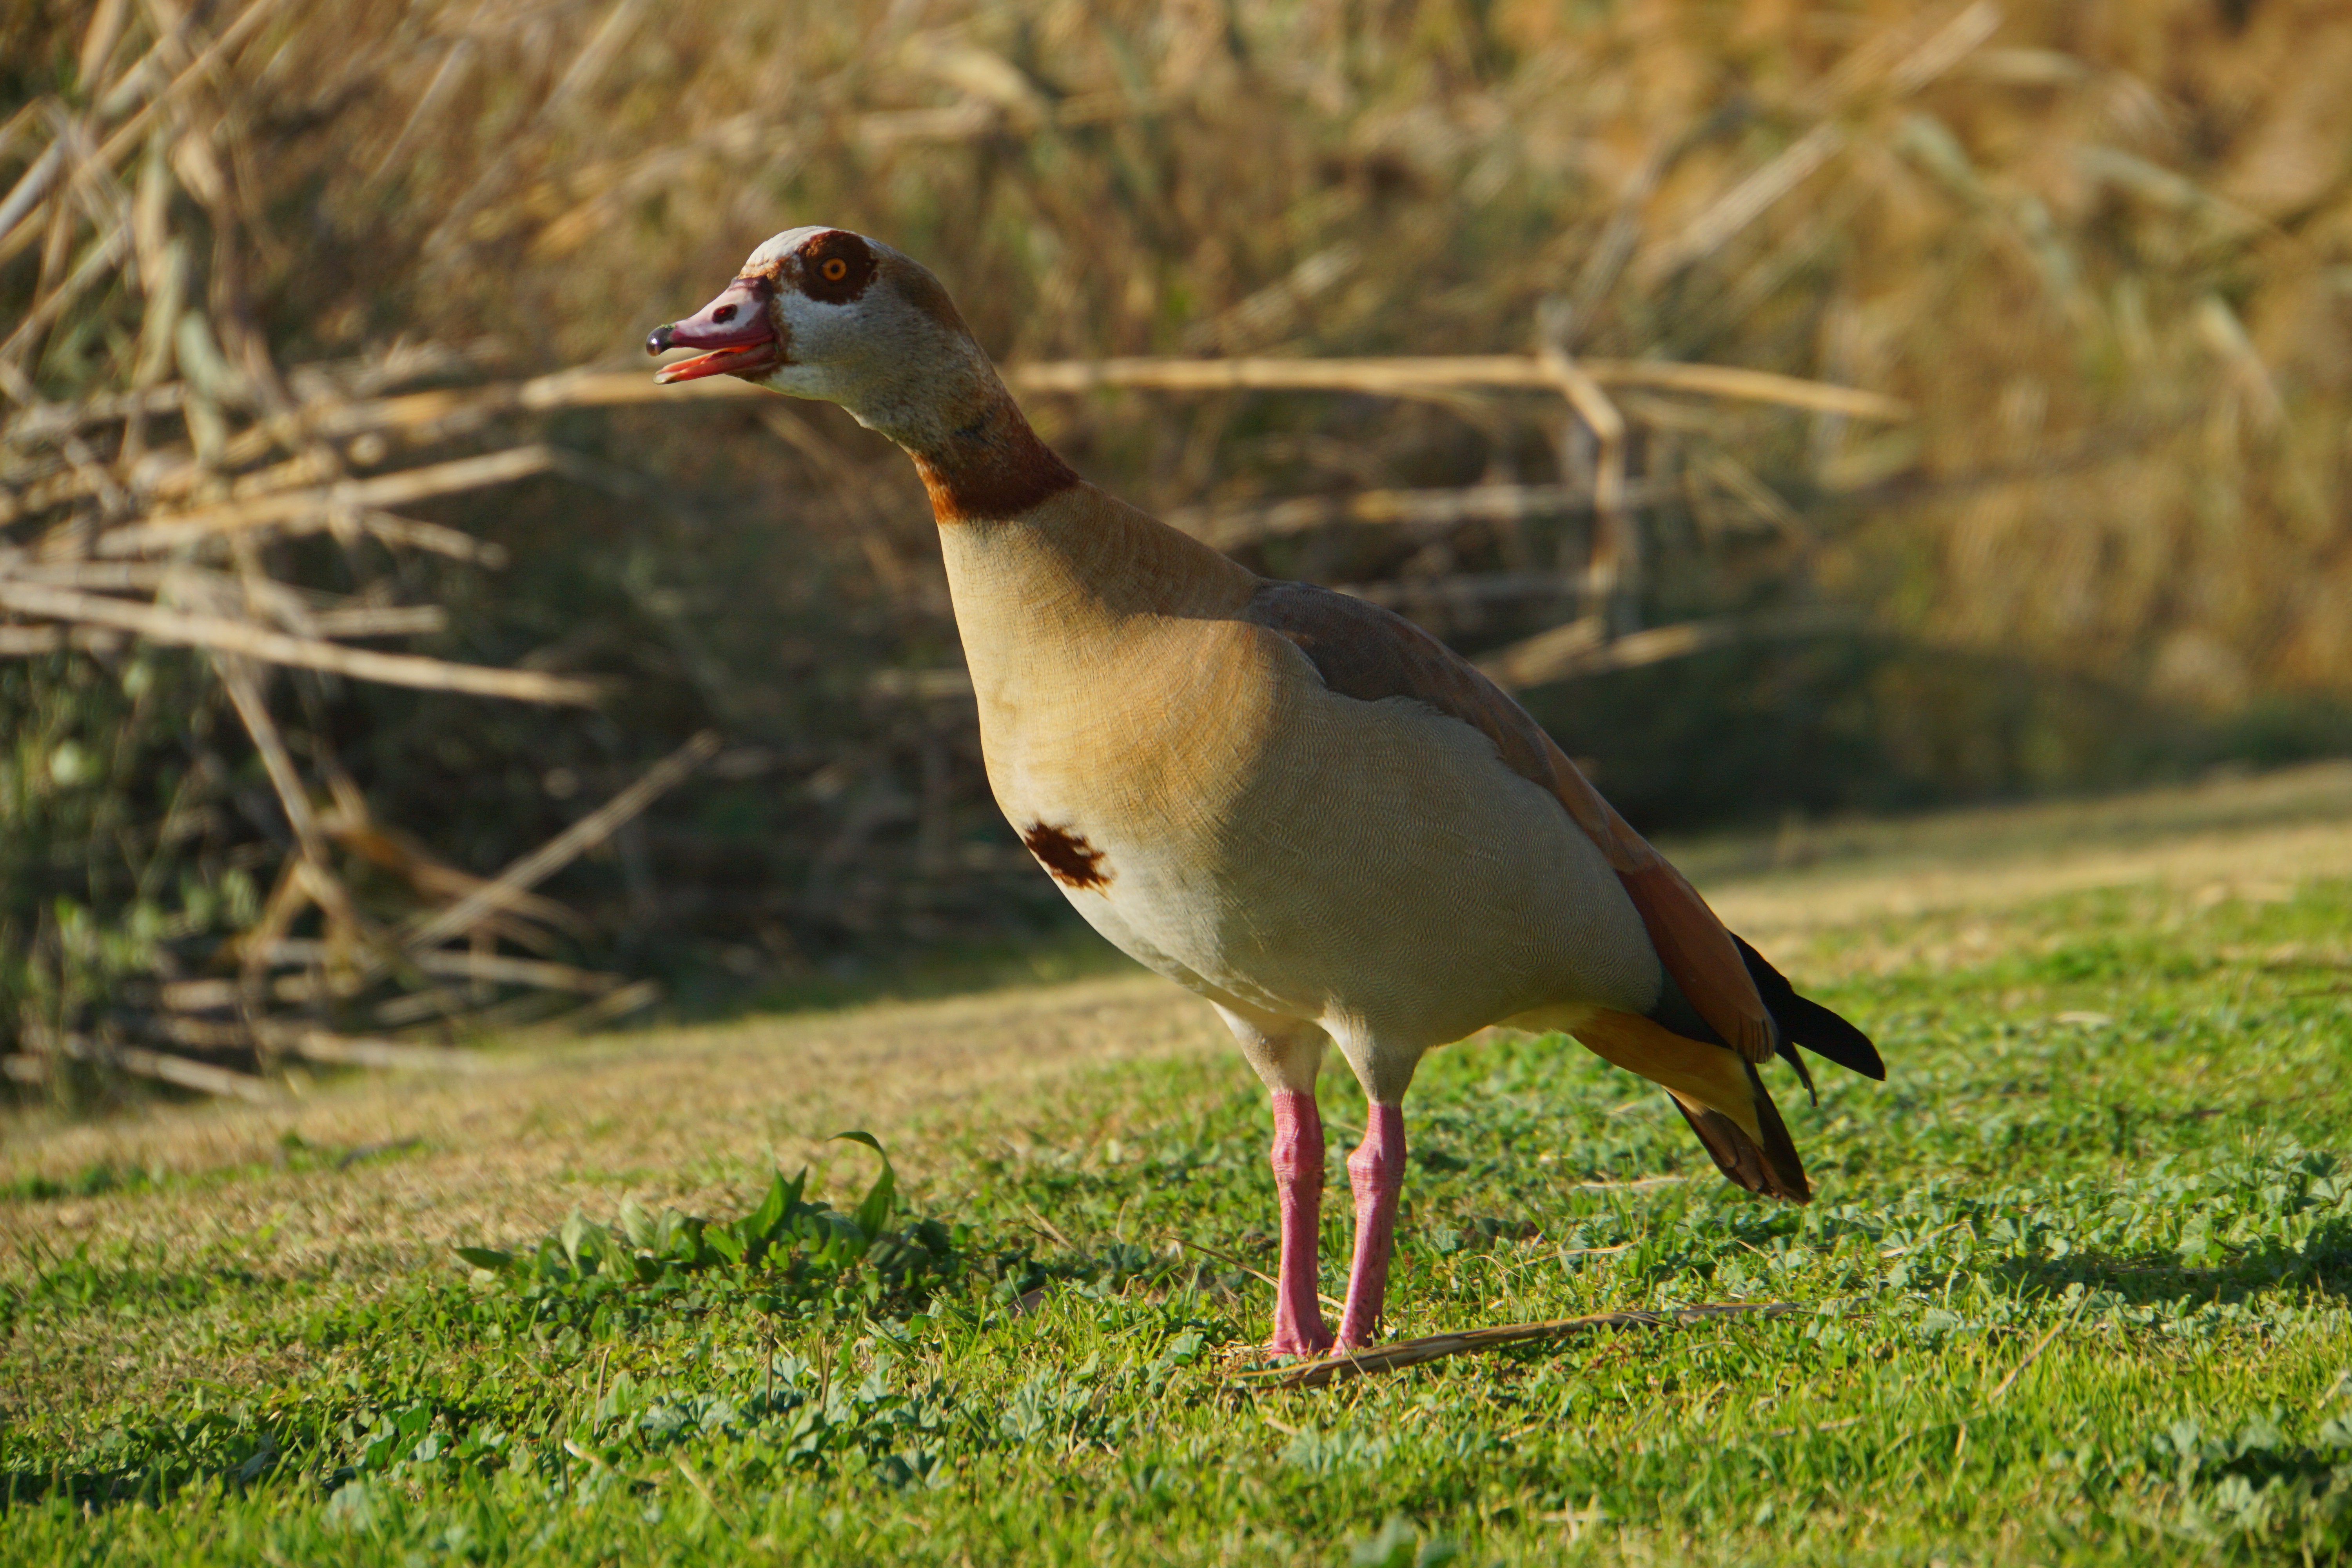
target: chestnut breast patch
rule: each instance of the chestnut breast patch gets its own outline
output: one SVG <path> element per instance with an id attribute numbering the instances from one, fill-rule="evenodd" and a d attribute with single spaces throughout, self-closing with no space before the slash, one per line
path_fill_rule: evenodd
<path id="1" fill-rule="evenodd" d="M 1113 878 L 1102 852 L 1066 826 L 1047 825 L 1040 820 L 1022 830 L 1023 843 L 1058 883 L 1072 889 L 1105 889 Z"/>

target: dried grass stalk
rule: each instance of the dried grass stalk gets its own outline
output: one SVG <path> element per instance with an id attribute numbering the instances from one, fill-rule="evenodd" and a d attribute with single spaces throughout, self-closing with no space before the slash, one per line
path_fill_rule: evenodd
<path id="1" fill-rule="evenodd" d="M 606 838 L 719 751 L 722 741 L 715 731 L 703 731 L 649 770 L 641 778 L 562 833 L 501 871 L 498 876 L 443 910 L 411 925 L 402 935 L 403 945 L 412 951 L 426 949 L 464 931 L 516 895 L 529 890 Z"/>
<path id="2" fill-rule="evenodd" d="M 1139 357 L 1006 363 L 1002 374 L 1015 392 L 1066 395 L 1114 389 L 1172 392 L 1301 391 L 1368 394 L 1405 398 L 1448 395 L 1464 389 L 1557 391 L 1557 379 L 1537 355 L 1495 354 L 1307 359 L 1198 359 Z M 649 404 L 681 405 L 705 400 L 733 401 L 772 395 L 747 382 L 719 376 L 664 387 L 645 374 L 583 368 L 501 386 L 416 394 L 371 404 L 353 404 L 319 417 L 319 433 L 341 437 L 366 432 L 471 426 L 503 414 Z M 1881 394 L 1734 366 L 1593 359 L 1581 365 L 1595 385 L 1648 389 L 1895 423 L 1914 417 L 1910 404 Z"/>
<path id="3" fill-rule="evenodd" d="M 1312 1388 L 1403 1368 L 1454 1355 L 1548 1342 L 1598 1329 L 1682 1325 L 1738 1316 L 1776 1317 L 1801 1310 L 1794 1302 L 1717 1303 L 1673 1310 L 1622 1311 L 1413 1338 L 1356 1351 L 1341 1351 L 1294 1367 L 1241 1374 L 1233 1381 L 1235 1387 L 1247 1390 Z"/>
<path id="4" fill-rule="evenodd" d="M 191 513 L 163 516 L 106 531 L 96 540 L 96 552 L 102 556 L 138 555 L 173 549 L 206 537 L 282 523 L 307 516 L 321 518 L 399 506 L 421 500 L 498 485 L 548 471 L 557 466 L 557 455 L 545 446 L 533 444 L 500 452 L 319 488 L 259 496 Z"/>
<path id="5" fill-rule="evenodd" d="M 583 679 L 457 664 L 420 656 L 381 653 L 288 636 L 221 616 L 193 614 L 68 590 L 0 579 L 0 606 L 16 613 L 120 629 L 155 642 L 194 647 L 387 684 L 533 702 L 591 705 L 604 694 L 601 684 Z"/>
<path id="6" fill-rule="evenodd" d="M 343 1037 L 321 1030 L 269 1026 L 263 1035 L 271 1049 L 319 1064 L 391 1070 L 463 1074 L 489 1070 L 491 1064 L 478 1055 L 461 1049 L 431 1047 L 369 1038 Z"/>
<path id="7" fill-rule="evenodd" d="M 1661 662 L 1743 642 L 1816 637 L 1851 630 L 1858 624 L 1853 610 L 1837 606 L 1822 606 L 1680 623 L 1605 638 L 1601 626 L 1589 619 L 1569 623 L 1508 646 L 1478 660 L 1478 668 L 1505 689 L 1523 689 L 1577 677 Z"/>
<path id="8" fill-rule="evenodd" d="M 1435 531 L 1471 522 L 1499 522 L 1570 517 L 1593 511 L 1597 500 L 1592 489 L 1570 485 L 1501 483 L 1457 489 L 1415 490 L 1370 489 L 1335 496 L 1301 497 L 1275 503 L 1171 510 L 1164 520 L 1224 550 L 1235 549 L 1261 541 L 1340 524 L 1396 527 Z M 1680 492 L 1677 486 L 1626 482 L 1618 492 L 1619 504 L 1628 509 L 1669 500 Z"/>

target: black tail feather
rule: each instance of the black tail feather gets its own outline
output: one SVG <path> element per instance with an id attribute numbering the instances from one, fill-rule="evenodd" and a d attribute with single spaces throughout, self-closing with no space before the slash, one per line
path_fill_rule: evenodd
<path id="1" fill-rule="evenodd" d="M 1818 1092 L 1809 1069 L 1796 1049 L 1794 1042 L 1783 1030 L 1775 1054 L 1793 1069 L 1807 1092 L 1810 1105 L 1818 1107 Z"/>
<path id="2" fill-rule="evenodd" d="M 1742 938 L 1733 936 L 1762 1001 L 1780 1025 L 1783 1039 L 1780 1054 L 1795 1065 L 1810 1093 L 1812 1082 L 1788 1043 L 1791 1041 L 1869 1079 L 1884 1081 L 1886 1068 L 1870 1037 L 1851 1023 L 1822 1005 L 1795 992 L 1790 983 Z"/>

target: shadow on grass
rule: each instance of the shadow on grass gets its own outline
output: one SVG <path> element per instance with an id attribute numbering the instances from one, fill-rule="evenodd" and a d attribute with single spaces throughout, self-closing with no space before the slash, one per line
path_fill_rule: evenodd
<path id="1" fill-rule="evenodd" d="M 2139 1307 L 2187 1300 L 2237 1304 L 2260 1297 L 2308 1290 L 2352 1300 L 2352 1221 L 2335 1219 L 2317 1226 L 2300 1251 L 2276 1241 L 2266 1242 L 2212 1267 L 2189 1266 L 2168 1253 L 2127 1257 L 2082 1250 L 2060 1258 L 2013 1260 L 2000 1266 L 1997 1272 L 2055 1294 L 2074 1284 L 2109 1293 Z"/>
<path id="2" fill-rule="evenodd" d="M 743 982 L 709 972 L 683 972 L 671 977 L 675 994 L 665 1013 L 670 1020 L 688 1024 L 722 1022 L 740 1017 L 835 1011 L 880 1003 L 932 1000 L 1026 985 L 1052 984 L 1146 971 L 1073 918 L 1036 935 L 1001 942 L 949 944 L 901 953 L 842 959 L 836 964 L 788 979 Z"/>
<path id="3" fill-rule="evenodd" d="M 234 1476 L 236 1471 L 176 1468 L 169 1469 L 93 1471 L 59 1470 L 54 1471 L 15 1470 L 0 1472 L 0 1518 L 17 1509 L 35 1507 L 56 1498 L 79 1510 L 96 1511 L 138 1502 L 158 1509 L 193 1481 Z"/>

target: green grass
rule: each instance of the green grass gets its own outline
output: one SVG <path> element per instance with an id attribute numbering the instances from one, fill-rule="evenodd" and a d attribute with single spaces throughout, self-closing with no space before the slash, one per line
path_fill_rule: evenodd
<path id="1" fill-rule="evenodd" d="M 646 1251 L 575 1228 L 545 1263 L 477 1273 L 455 1257 L 410 1275 L 302 1278 L 273 1266 L 268 1235 L 143 1253 L 56 1252 L 20 1237 L 0 1289 L 2 1558 L 9 1562 L 1263 1563 L 1717 1562 L 1965 1563 L 2333 1562 L 2352 1548 L 2352 1048 L 2340 964 L 2352 888 L 2330 884 L 2275 904 L 2160 905 L 2149 894 L 2086 894 L 1986 923 L 1956 916 L 1847 933 L 1846 982 L 1816 989 L 1877 1034 L 1892 1069 L 1885 1087 L 1825 1072 L 1819 1109 L 1775 1081 L 1821 1194 L 1809 1209 L 1770 1206 L 1726 1188 L 1658 1096 L 1559 1039 L 1481 1042 L 1433 1056 L 1407 1107 L 1414 1153 L 1393 1300 L 1402 1333 L 1643 1306 L 1759 1299 L 1799 1303 L 1790 1316 L 1610 1333 L 1306 1393 L 1234 1393 L 1223 1352 L 1264 1337 L 1271 1293 L 1218 1254 L 1271 1271 L 1273 1209 L 1262 1099 L 1238 1059 L 1164 1061 L 1088 1077 L 1019 1129 L 975 1105 L 896 1211 L 835 1191 L 842 1214 L 774 1210 L 776 1245 L 751 1268 L 627 1216 Z M 118 1396 L 93 1376 L 83 1398 L 28 1409 L 5 1388 L 67 1330 L 102 1314 L 122 1342 L 272 1369 Z M 1968 926 L 1978 961 L 1869 973 L 1869 952 L 1929 951 Z M 1325 1079 L 1335 1177 L 1362 1103 L 1343 1072 Z M 1336 1291 L 1348 1233 L 1336 1201 L 1326 1224 L 1326 1289 Z"/>

